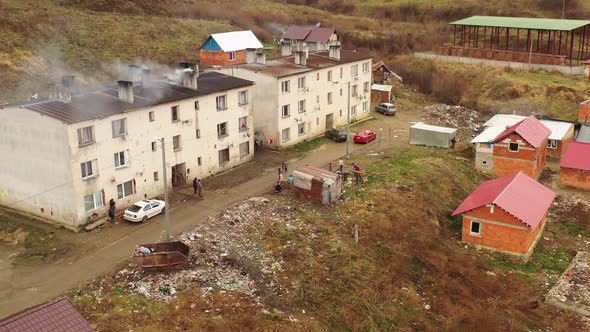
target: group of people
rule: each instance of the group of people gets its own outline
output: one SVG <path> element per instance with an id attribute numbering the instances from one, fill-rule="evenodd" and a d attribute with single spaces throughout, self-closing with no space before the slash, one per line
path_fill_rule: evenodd
<path id="1" fill-rule="evenodd" d="M 287 164 L 288 163 L 282 162 L 280 167 L 278 169 L 278 181 L 275 186 L 275 192 L 281 192 L 284 186 L 285 179 L 284 175 L 288 170 Z M 289 185 L 293 185 L 294 181 L 294 178 L 292 174 L 287 178 L 287 181 Z"/>
<path id="2" fill-rule="evenodd" d="M 352 165 L 352 173 L 354 173 L 355 177 L 355 184 L 359 184 L 362 183 L 362 172 L 359 164 L 353 162 Z M 339 174 L 344 174 L 344 161 L 345 160 L 341 159 L 338 162 L 338 170 L 335 172 Z M 328 170 L 331 172 L 335 171 L 333 170 L 334 166 L 332 162 L 330 162 L 328 166 Z"/>
<path id="3" fill-rule="evenodd" d="M 203 186 L 201 180 L 202 179 L 194 178 L 192 184 L 193 184 L 194 194 L 198 196 L 199 198 L 203 198 L 202 192 Z"/>

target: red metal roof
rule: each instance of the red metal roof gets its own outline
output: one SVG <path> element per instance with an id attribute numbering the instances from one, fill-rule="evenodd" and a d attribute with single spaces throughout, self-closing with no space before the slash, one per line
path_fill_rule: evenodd
<path id="1" fill-rule="evenodd" d="M 590 143 L 576 142 L 571 142 L 567 150 L 560 163 L 560 167 L 570 168 L 590 171 Z"/>
<path id="2" fill-rule="evenodd" d="M 531 228 L 536 228 L 539 224 L 549 209 L 556 194 L 535 180 L 520 171 L 516 174 L 502 177 L 482 183 L 477 189 L 468 196 L 452 214 L 454 216 L 492 203 L 515 217 Z"/>
<path id="3" fill-rule="evenodd" d="M 283 38 L 297 40 L 304 40 L 313 28 L 312 26 L 289 26 L 286 32 L 284 33 Z"/>
<path id="4" fill-rule="evenodd" d="M 0 321 L 0 332 L 18 332 L 31 331 L 40 332 L 49 331 L 72 332 L 90 332 L 94 331 L 87 321 L 81 315 L 71 304 L 67 298 L 62 297 L 46 303 L 22 311 Z"/>
<path id="5" fill-rule="evenodd" d="M 284 39 L 299 40 L 307 42 L 328 42 L 333 33 L 336 33 L 334 28 L 321 27 L 313 26 L 290 26 L 284 34 L 283 37 Z"/>
<path id="6" fill-rule="evenodd" d="M 515 133 L 520 136 L 530 144 L 536 148 L 538 148 L 543 144 L 545 139 L 548 138 L 551 133 L 550 129 L 541 123 L 538 119 L 533 116 L 531 116 L 523 120 L 508 128 L 497 136 L 492 143 L 494 143 L 506 137 L 511 134 Z"/>
<path id="7" fill-rule="evenodd" d="M 335 31 L 333 28 L 322 28 L 320 27 L 312 29 L 305 39 L 305 42 L 327 42 L 331 39 L 330 38 Z"/>

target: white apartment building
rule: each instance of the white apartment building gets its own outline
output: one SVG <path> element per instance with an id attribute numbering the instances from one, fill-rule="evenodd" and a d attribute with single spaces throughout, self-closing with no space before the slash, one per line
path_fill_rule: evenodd
<path id="1" fill-rule="evenodd" d="M 370 115 L 371 102 L 370 95 L 372 59 L 370 55 L 361 52 L 340 50 L 339 44 L 332 45 L 329 52 L 308 52 L 307 50 L 297 51 L 292 55 L 265 61 L 215 69 L 221 72 L 255 82 L 252 101 L 254 110 L 256 139 L 261 140 L 268 148 L 284 148 L 323 134 L 329 129 L 346 126 L 349 108 L 352 123 Z M 287 48 L 285 52 L 289 53 L 291 49 Z"/>
<path id="2" fill-rule="evenodd" d="M 163 194 L 162 150 L 155 138 L 164 138 L 167 163 L 167 174 L 170 186 L 184 185 L 195 177 L 202 178 L 249 161 L 253 156 L 252 82 L 214 72 L 200 74 L 190 66 L 184 71 L 182 82 L 178 83 L 163 80 L 153 81 L 144 78 L 143 82 L 119 81 L 118 86 L 95 92 L 70 96 L 66 91 L 60 99 L 0 107 L 0 152 L 3 156 L 0 165 L 0 204 L 60 223 L 70 228 L 75 229 L 107 214 L 109 199 L 115 199 L 117 210 L 124 209 L 139 200 Z"/>

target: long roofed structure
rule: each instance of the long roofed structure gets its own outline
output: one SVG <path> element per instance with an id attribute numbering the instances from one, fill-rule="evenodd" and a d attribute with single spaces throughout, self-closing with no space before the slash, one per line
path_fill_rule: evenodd
<path id="1" fill-rule="evenodd" d="M 469 57 L 518 62 L 555 65 L 579 65 L 590 56 L 589 44 L 590 40 L 590 20 L 579 20 L 487 16 L 474 16 L 449 23 L 453 26 L 453 46 L 442 49 L 440 53 L 448 55 Z"/>

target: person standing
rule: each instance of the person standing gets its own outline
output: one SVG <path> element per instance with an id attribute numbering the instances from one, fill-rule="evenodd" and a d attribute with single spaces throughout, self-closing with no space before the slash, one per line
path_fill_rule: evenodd
<path id="1" fill-rule="evenodd" d="M 344 162 L 343 159 L 340 159 L 339 162 L 339 169 L 340 173 L 343 173 Z"/>
<path id="2" fill-rule="evenodd" d="M 331 161 L 328 166 L 328 169 L 331 173 L 333 169 L 333 165 Z"/>
<path id="3" fill-rule="evenodd" d="M 279 183 L 283 183 L 285 181 L 283 173 L 280 173 L 279 176 Z"/>
<path id="4" fill-rule="evenodd" d="M 288 177 L 288 182 L 290 186 L 291 184 L 291 187 L 294 183 L 294 178 L 292 174 Z"/>
<path id="5" fill-rule="evenodd" d="M 116 210 L 116 204 L 114 200 L 115 199 L 110 199 L 109 204 L 109 212 L 110 222 L 113 223 L 115 222 Z"/>
<path id="6" fill-rule="evenodd" d="M 359 184 L 362 182 L 361 170 L 360 165 L 356 164 L 354 164 L 354 168 L 356 184 L 358 185 Z"/>
<path id="7" fill-rule="evenodd" d="M 198 197 L 203 198 L 202 192 L 203 186 L 200 178 L 199 180 L 198 178 L 197 183 L 197 193 Z"/>
<path id="8" fill-rule="evenodd" d="M 198 179 L 195 177 L 192 182 L 194 190 L 194 195 L 197 195 L 198 187 Z"/>
<path id="9" fill-rule="evenodd" d="M 282 173 L 286 173 L 288 171 L 287 164 L 284 162 L 282 162 L 281 167 Z"/>

